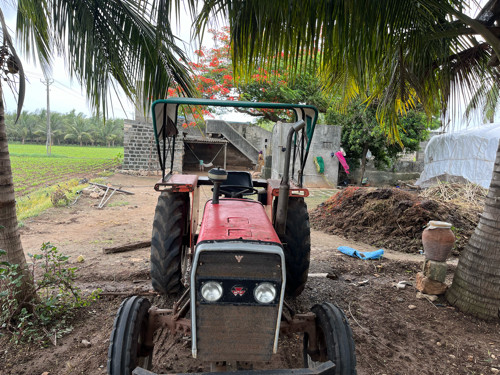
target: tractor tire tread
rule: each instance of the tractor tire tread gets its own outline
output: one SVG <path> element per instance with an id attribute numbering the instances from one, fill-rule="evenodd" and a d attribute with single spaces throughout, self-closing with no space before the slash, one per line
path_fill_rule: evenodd
<path id="1" fill-rule="evenodd" d="M 154 290 L 164 295 L 176 293 L 182 288 L 181 278 L 181 261 L 183 242 L 183 237 L 186 230 L 187 211 L 189 207 L 189 197 L 188 193 L 162 193 L 159 197 L 154 216 L 151 247 L 151 277 Z"/>
<path id="2" fill-rule="evenodd" d="M 118 311 L 113 325 L 108 352 L 107 368 L 108 374 L 113 375 L 131 374 L 137 364 L 137 358 L 133 358 L 133 349 L 134 341 L 138 339 L 140 326 L 143 320 L 147 317 L 148 311 L 151 305 L 148 299 L 137 296 L 133 296 L 126 299 L 122 302 Z"/>
<path id="3" fill-rule="evenodd" d="M 286 286 L 286 295 L 292 297 L 296 297 L 300 295 L 304 289 L 307 282 L 310 262 L 310 250 L 311 248 L 309 215 L 307 210 L 307 206 L 303 198 L 289 198 L 286 226 L 286 233 L 281 240 L 286 243 L 285 250 L 286 274 L 287 275 Z"/>
<path id="4" fill-rule="evenodd" d="M 321 305 L 313 305 L 312 312 L 316 314 L 317 318 L 322 326 L 327 343 L 329 359 L 336 364 L 335 375 L 356 375 L 356 361 L 354 341 L 351 328 L 345 315 L 341 309 L 335 305 L 324 301 Z"/>

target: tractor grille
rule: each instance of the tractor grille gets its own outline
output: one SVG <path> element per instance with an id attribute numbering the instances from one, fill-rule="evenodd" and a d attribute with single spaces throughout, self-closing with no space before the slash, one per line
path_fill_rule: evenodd
<path id="1" fill-rule="evenodd" d="M 269 361 L 272 355 L 280 304 L 279 300 L 282 283 L 281 257 L 277 254 L 243 252 L 239 251 L 211 251 L 200 254 L 196 269 L 196 316 L 197 358 L 208 361 Z M 256 301 L 253 295 L 253 289 L 259 282 L 271 282 L 276 287 L 278 294 L 274 302 L 266 305 L 260 304 Z M 219 301 L 212 303 L 204 301 L 200 293 L 202 283 L 209 280 L 218 281 L 223 285 L 223 296 Z M 232 286 L 243 286 L 246 292 L 243 296 L 235 295 L 232 291 Z"/>

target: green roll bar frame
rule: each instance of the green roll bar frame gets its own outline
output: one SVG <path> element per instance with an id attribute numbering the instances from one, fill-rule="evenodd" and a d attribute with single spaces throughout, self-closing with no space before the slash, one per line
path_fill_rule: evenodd
<path id="1" fill-rule="evenodd" d="M 179 97 L 163 99 L 154 101 L 152 105 L 152 117 L 156 143 L 160 166 L 162 170 L 162 179 L 164 183 L 169 178 L 173 171 L 175 142 L 178 134 L 177 126 L 178 110 L 180 105 L 195 106 L 205 106 L 262 109 L 273 109 L 292 110 L 295 114 L 295 121 L 304 120 L 306 125 L 299 135 L 294 137 L 293 146 L 292 178 L 299 187 L 302 187 L 303 177 L 303 172 L 308 155 L 312 138 L 318 118 L 318 111 L 316 107 L 311 105 L 279 103 L 247 102 L 239 101 L 228 101 Z M 170 156 L 170 171 L 166 174 L 166 168 L 167 156 Z M 297 156 L 299 161 L 299 167 L 295 178 L 295 167 Z"/>

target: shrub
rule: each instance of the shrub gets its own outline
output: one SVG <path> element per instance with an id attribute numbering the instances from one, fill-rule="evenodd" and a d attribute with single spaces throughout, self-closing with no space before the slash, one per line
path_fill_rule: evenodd
<path id="1" fill-rule="evenodd" d="M 75 284 L 76 274 L 76 267 L 68 267 L 68 257 L 60 254 L 56 247 L 48 243 L 44 243 L 41 248 L 41 254 L 29 255 L 32 261 L 25 273 L 18 265 L 6 261 L 0 262 L 0 327 L 11 335 L 14 342 L 34 342 L 44 345 L 50 340 L 55 344 L 55 340 L 73 328 L 69 325 L 69 320 L 77 309 L 87 305 L 98 298 L 100 290 L 96 290 L 88 297 L 83 297 L 80 290 Z M 33 286 L 32 290 L 27 292 L 21 287 L 24 282 L 23 277 L 29 278 L 28 284 Z M 5 250 L 0 250 L 0 256 L 6 254 Z"/>

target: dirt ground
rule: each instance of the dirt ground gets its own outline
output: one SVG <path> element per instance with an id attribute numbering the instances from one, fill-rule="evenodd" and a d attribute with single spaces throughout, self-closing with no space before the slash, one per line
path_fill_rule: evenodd
<path id="1" fill-rule="evenodd" d="M 346 245 L 364 251 L 377 249 L 366 244 L 313 230 L 310 275 L 304 294 L 290 302 L 296 311 L 304 312 L 317 302 L 329 301 L 337 304 L 345 311 L 353 331 L 356 348 L 358 374 L 498 374 L 500 367 L 500 325 L 496 322 L 485 322 L 466 316 L 447 304 L 442 298 L 434 302 L 416 298 L 416 289 L 410 284 L 404 289 L 396 289 L 395 284 L 400 281 L 414 282 L 415 275 L 421 268 L 423 256 L 387 250 L 384 259 L 375 261 L 365 261 L 345 256 L 336 250 L 337 246 Z M 117 174 L 109 179 L 110 183 L 135 193 L 135 195 L 115 195 L 104 209 L 97 210 L 97 200 L 82 196 L 73 207 L 52 209 L 40 216 L 26 221 L 22 231 L 22 240 L 26 253 L 36 253 L 43 241 L 49 241 L 70 258 L 78 268 L 78 283 L 84 291 L 100 288 L 106 293 L 133 294 L 150 290 L 149 269 L 149 248 L 104 256 L 101 248 L 149 239 L 157 196 L 153 188 L 156 177 L 136 177 Z M 114 317 L 124 296 L 104 295 L 101 300 L 81 310 L 72 324 L 74 329 L 54 345 L 44 348 L 26 345 L 16 346 L 6 341 L 5 337 L 0 340 L 0 374 L 52 375 L 57 374 L 106 374 L 107 349 Z M 160 373 L 209 371 L 206 364 L 191 359 L 189 338 L 160 332 L 155 346 L 153 370 Z M 280 339 L 280 350 L 271 363 L 262 364 L 261 368 L 293 368 L 302 366 L 302 349 L 301 336 Z M 162 307 L 170 307 L 174 298 L 152 297 L 152 303 Z M 456 258 L 449 261 L 449 283 L 456 263 Z M 84 347 L 81 343 L 84 339 L 91 342 L 91 347 Z M 79 254 L 84 257 L 84 263 L 75 263 Z M 201 201 L 209 197 L 208 190 L 202 193 Z"/>

